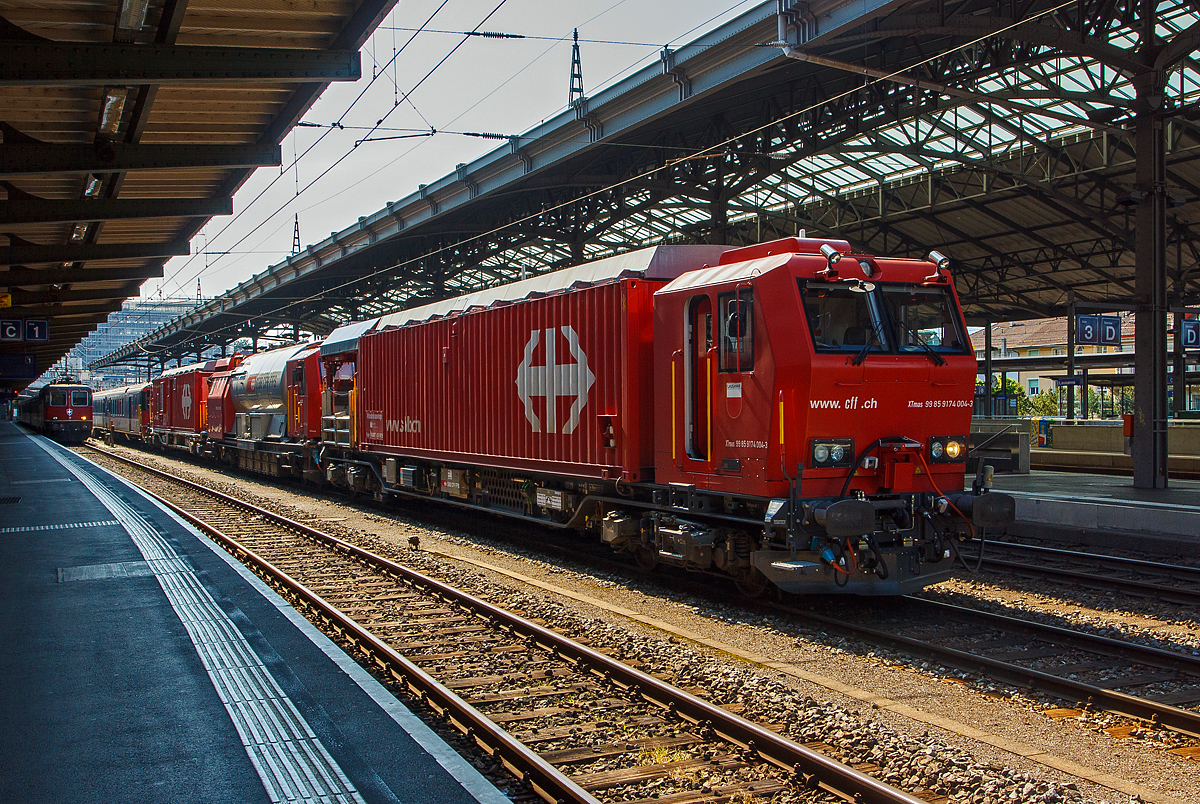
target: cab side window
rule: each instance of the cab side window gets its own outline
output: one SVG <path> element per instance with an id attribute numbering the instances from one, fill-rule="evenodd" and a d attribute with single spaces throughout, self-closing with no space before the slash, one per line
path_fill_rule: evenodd
<path id="1" fill-rule="evenodd" d="M 718 313 L 720 344 L 720 372 L 751 372 L 754 366 L 754 316 L 753 291 L 748 288 L 718 295 Z"/>

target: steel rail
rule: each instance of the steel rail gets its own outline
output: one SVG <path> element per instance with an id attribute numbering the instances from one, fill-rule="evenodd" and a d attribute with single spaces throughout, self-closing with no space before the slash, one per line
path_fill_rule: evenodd
<path id="1" fill-rule="evenodd" d="M 514 632 L 535 640 L 543 648 L 584 667 L 596 677 L 637 692 L 643 699 L 698 725 L 793 774 L 811 789 L 819 788 L 871 804 L 926 804 L 920 799 L 636 669 L 537 624 L 360 547 L 263 508 L 87 444 L 89 449 L 258 515 L 336 549 L 466 607 Z M 548 801 L 597 802 L 591 796 L 448 689 L 379 640 L 347 616 L 236 541 L 183 509 L 148 492 L 282 583 L 362 649 L 370 651 L 376 664 L 418 694 L 423 694 L 439 709 L 450 712 L 455 726 L 474 738 L 484 750 L 496 750 L 508 767 L 536 787 L 554 791 Z"/>
<path id="2" fill-rule="evenodd" d="M 798 617 L 819 623 L 826 629 L 856 638 L 866 638 L 873 643 L 886 645 L 929 657 L 962 670 L 984 673 L 991 677 L 1017 686 L 1043 690 L 1063 699 L 1099 705 L 1108 711 L 1150 722 L 1190 736 L 1200 738 L 1200 714 L 1149 700 L 980 655 L 885 631 L 786 606 L 780 606 L 779 610 Z M 1017 619 L 1017 625 L 1028 626 L 1030 621 Z M 991 614 L 964 609 L 972 614 Z M 1078 632 L 1066 631 L 1074 638 Z"/>
<path id="3" fill-rule="evenodd" d="M 1160 600 L 1185 605 L 1200 605 L 1200 589 L 1179 588 L 1151 581 L 1131 578 L 1112 578 L 1093 575 L 1081 570 L 1012 561 L 991 557 L 984 553 L 983 566 L 1069 581 L 1097 589 L 1108 590 L 1114 589 L 1139 594 L 1151 595 Z M 989 542 L 989 547 L 995 546 L 1006 550 L 1058 557 L 1071 561 L 1093 561 L 1103 566 L 1144 571 L 1166 576 L 1172 580 L 1194 581 L 1200 584 L 1200 569 L 1135 559 L 1091 553 L 1083 553 L 1052 548 L 1003 542 Z M 966 558 L 978 558 L 969 554 Z"/>
<path id="4" fill-rule="evenodd" d="M 971 617 L 997 624 L 1005 628 L 1021 630 L 1055 639 L 1069 640 L 1083 646 L 1085 650 L 1099 651 L 1105 654 L 1133 658 L 1142 663 L 1169 669 L 1180 670 L 1200 676 L 1200 657 L 1178 651 L 1154 647 L 1005 614 L 980 610 L 945 602 L 910 596 L 905 598 L 908 603 L 922 606 L 933 607 L 960 617 Z"/>

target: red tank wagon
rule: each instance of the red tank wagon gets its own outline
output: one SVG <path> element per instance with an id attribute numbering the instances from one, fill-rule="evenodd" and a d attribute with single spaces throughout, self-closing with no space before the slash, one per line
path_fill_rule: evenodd
<path id="1" fill-rule="evenodd" d="M 362 492 L 424 496 L 591 531 L 647 566 L 663 563 L 730 574 L 750 592 L 774 584 L 788 591 L 894 594 L 908 592 L 949 576 L 951 539 L 1012 520 L 1012 498 L 986 492 L 986 477 L 964 493 L 963 473 L 976 366 L 944 259 L 903 260 L 851 254 L 846 242 L 790 239 L 743 249 L 659 247 L 384 317 L 358 343 L 357 366 L 348 396 L 355 414 L 352 444 L 324 444 L 319 458 L 325 478 Z"/>
<path id="2" fill-rule="evenodd" d="M 78 443 L 88 439 L 92 429 L 92 393 L 90 388 L 83 385 L 59 382 L 43 386 L 35 396 L 18 402 L 18 420 L 39 433 L 69 443 Z"/>
<path id="3" fill-rule="evenodd" d="M 244 357 L 239 355 L 218 361 L 211 379 L 207 402 L 208 412 L 207 439 L 204 450 L 225 461 L 246 469 L 276 476 L 302 476 L 305 470 L 318 472 L 312 454 L 321 429 L 321 368 L 318 343 L 292 345 Z"/>

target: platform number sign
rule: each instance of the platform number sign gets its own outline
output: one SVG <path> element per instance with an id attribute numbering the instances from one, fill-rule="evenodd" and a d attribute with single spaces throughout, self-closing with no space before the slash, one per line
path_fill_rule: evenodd
<path id="1" fill-rule="evenodd" d="M 1076 343 L 1083 344 L 1113 346 L 1121 344 L 1121 319 L 1117 316 L 1110 316 L 1090 314 L 1076 316 Z"/>
<path id="2" fill-rule="evenodd" d="M 23 341 L 28 342 L 49 341 L 49 331 L 48 321 L 44 319 L 1 319 L 0 324 L 0 341 Z"/>
<path id="3" fill-rule="evenodd" d="M 49 341 L 48 326 L 48 321 L 41 319 L 26 319 L 24 322 L 24 340 L 28 342 L 33 341 Z"/>
<path id="4" fill-rule="evenodd" d="M 1184 349 L 1195 349 L 1200 348 L 1200 319 L 1182 320 L 1182 338 Z"/>
<path id="5" fill-rule="evenodd" d="M 1076 335 L 1075 340 L 1077 344 L 1099 344 L 1100 328 L 1099 315 L 1078 315 L 1076 318 Z"/>

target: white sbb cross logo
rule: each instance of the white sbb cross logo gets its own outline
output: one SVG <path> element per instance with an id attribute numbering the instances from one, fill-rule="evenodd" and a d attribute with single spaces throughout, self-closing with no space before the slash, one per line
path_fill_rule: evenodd
<path id="1" fill-rule="evenodd" d="M 585 405 L 588 392 L 596 380 L 588 367 L 586 355 L 579 346 L 579 338 L 571 326 L 563 326 L 559 329 L 566 339 L 575 362 L 570 364 L 556 364 L 556 329 L 545 329 L 545 366 L 532 366 L 533 353 L 541 341 L 542 330 L 533 330 L 524 351 L 524 357 L 517 369 L 516 383 L 518 395 L 524 405 L 525 414 L 534 432 L 542 432 L 542 422 L 533 410 L 533 397 L 545 397 L 545 432 L 559 433 L 557 418 L 557 401 L 559 397 L 574 397 L 568 419 L 561 432 L 565 435 L 572 434 L 578 425 L 580 413 Z"/>

